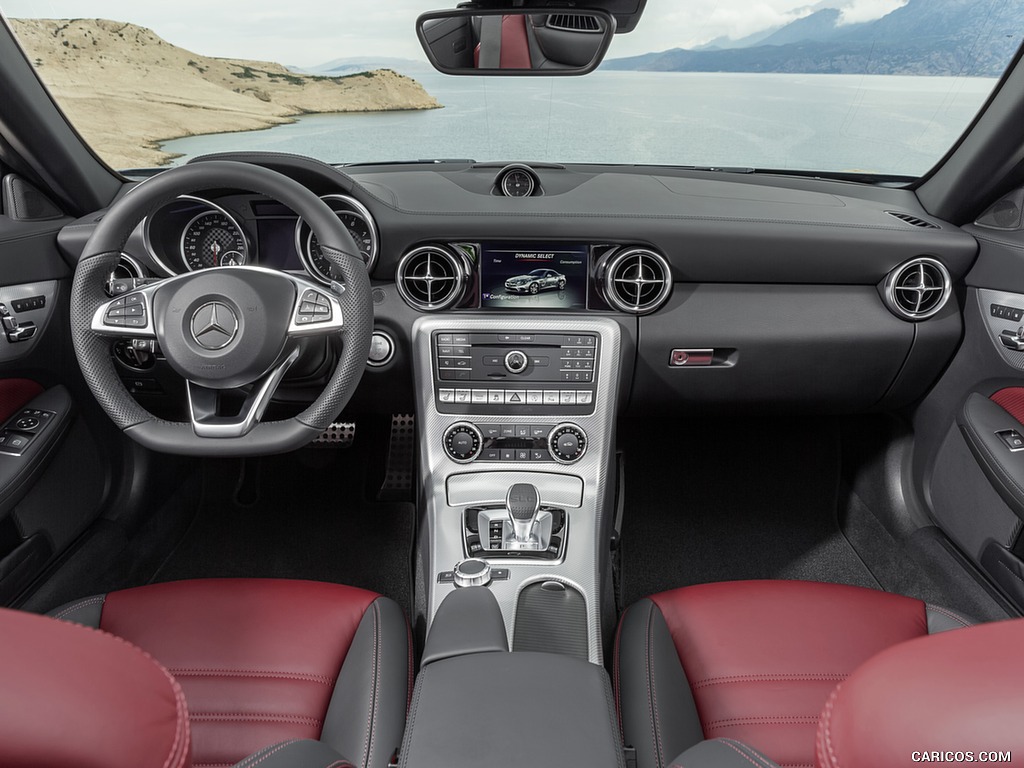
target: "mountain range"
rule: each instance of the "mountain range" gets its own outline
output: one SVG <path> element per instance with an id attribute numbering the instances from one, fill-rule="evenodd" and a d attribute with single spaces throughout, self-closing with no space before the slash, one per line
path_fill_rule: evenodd
<path id="1" fill-rule="evenodd" d="M 776 29 L 763 31 L 740 40 L 721 38 L 694 49 L 680 48 L 605 61 L 603 69 L 658 71 L 910 75 L 999 77 L 1020 45 L 1024 28 L 1024 0 L 913 0 L 875 20 L 858 23 L 842 24 L 840 3 L 823 0 L 809 14 Z"/>

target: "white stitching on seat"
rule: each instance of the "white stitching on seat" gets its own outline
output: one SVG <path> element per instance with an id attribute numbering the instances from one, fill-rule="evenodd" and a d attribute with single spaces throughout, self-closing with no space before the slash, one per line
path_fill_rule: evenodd
<path id="1" fill-rule="evenodd" d="M 926 604 L 926 611 L 931 610 L 936 612 L 960 623 L 964 627 L 972 626 L 971 622 L 949 610 L 942 607 L 930 604 Z"/>
<path id="2" fill-rule="evenodd" d="M 370 761 L 373 744 L 373 737 L 377 700 L 377 690 L 379 674 L 379 647 L 378 608 L 376 600 L 371 604 L 373 624 L 371 669 L 372 673 L 370 690 L 371 698 L 366 724 L 366 732 L 364 743 L 362 766 L 368 768 Z"/>
<path id="3" fill-rule="evenodd" d="M 55 619 L 64 619 L 64 617 L 86 606 L 105 602 L 106 595 L 94 596 L 77 602 L 63 609 L 52 617 Z"/>
<path id="4" fill-rule="evenodd" d="M 655 604 L 651 602 L 650 606 L 647 625 L 645 650 L 646 654 L 646 671 L 649 707 L 652 717 L 656 765 L 664 766 L 664 759 L 660 736 L 660 719 L 657 702 L 653 671 L 653 636 L 652 629 Z"/>

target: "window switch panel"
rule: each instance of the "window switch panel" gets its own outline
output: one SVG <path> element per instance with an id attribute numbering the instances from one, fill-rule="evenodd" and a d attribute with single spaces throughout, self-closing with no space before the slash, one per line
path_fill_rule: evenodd
<path id="1" fill-rule="evenodd" d="M 1004 430 L 996 433 L 997 435 L 1012 452 L 1024 451 L 1024 437 L 1016 430 Z"/>

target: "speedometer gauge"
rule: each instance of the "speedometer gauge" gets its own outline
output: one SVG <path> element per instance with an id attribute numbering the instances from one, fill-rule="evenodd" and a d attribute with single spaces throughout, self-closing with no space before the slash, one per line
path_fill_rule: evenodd
<path id="1" fill-rule="evenodd" d="M 368 223 L 357 214 L 339 212 L 338 217 L 342 222 L 353 238 L 365 263 L 369 265 L 373 244 L 373 238 Z M 327 258 L 321 252 L 316 234 L 310 231 L 307 241 L 307 252 L 312 263 L 318 272 L 325 276 L 331 273 L 331 265 Z"/>
<path id="2" fill-rule="evenodd" d="M 378 246 L 377 230 L 371 214 L 363 205 L 353 198 L 343 195 L 327 195 L 322 198 L 334 211 L 353 239 L 368 271 L 372 271 L 377 256 Z M 330 261 L 322 254 L 317 236 L 301 218 L 296 225 L 296 246 L 307 269 L 314 277 L 323 282 L 329 282 L 336 277 Z"/>
<path id="3" fill-rule="evenodd" d="M 245 264 L 247 259 L 248 246 L 243 233 L 237 224 L 224 212 L 217 210 L 209 210 L 195 216 L 184 229 L 181 239 L 181 256 L 186 267 L 192 271 L 221 266 L 237 266 Z"/>

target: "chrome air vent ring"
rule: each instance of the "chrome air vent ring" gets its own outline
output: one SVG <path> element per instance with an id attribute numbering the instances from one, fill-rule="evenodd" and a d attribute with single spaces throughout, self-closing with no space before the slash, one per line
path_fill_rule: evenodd
<path id="1" fill-rule="evenodd" d="M 671 293 L 673 285 L 671 268 L 665 257 L 650 249 L 639 247 L 627 247 L 611 253 L 600 263 L 598 270 L 598 284 L 606 301 L 615 309 L 632 314 L 641 315 L 657 311 L 665 302 Z"/>
<path id="2" fill-rule="evenodd" d="M 929 257 L 919 257 L 904 263 L 892 270 L 886 278 L 882 291 L 883 300 L 890 311 L 905 320 L 918 321 L 930 318 L 939 312 L 946 304 L 951 294 L 952 282 L 949 272 L 941 262 Z"/>
<path id="3" fill-rule="evenodd" d="M 468 258 L 454 249 L 439 245 L 426 245 L 414 249 L 405 254 L 399 263 L 396 274 L 396 286 L 404 301 L 417 310 L 431 312 L 444 310 L 456 305 L 463 299 L 471 272 Z"/>

